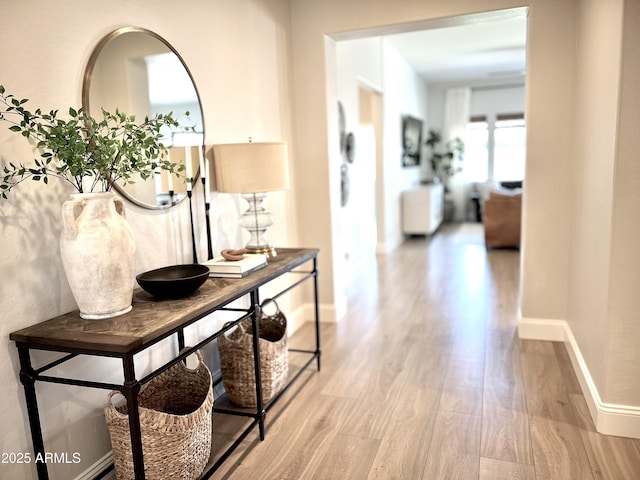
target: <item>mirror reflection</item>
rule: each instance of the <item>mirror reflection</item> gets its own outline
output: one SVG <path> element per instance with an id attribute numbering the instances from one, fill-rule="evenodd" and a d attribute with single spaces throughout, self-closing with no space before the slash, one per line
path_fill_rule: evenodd
<path id="1" fill-rule="evenodd" d="M 179 54 L 163 38 L 148 30 L 135 27 L 126 27 L 115 31 L 105 37 L 96 47 L 87 65 L 83 88 L 83 108 L 92 115 L 99 117 L 101 109 L 113 112 L 117 109 L 139 119 L 172 112 L 173 116 L 182 125 L 180 130 L 166 128 L 162 131 L 172 162 L 186 164 L 186 169 L 181 177 L 162 170 L 153 178 L 145 180 L 134 178 L 131 184 L 115 184 L 116 189 L 132 202 L 147 208 L 167 208 L 185 198 L 188 186 L 184 177 L 198 179 L 202 160 L 202 147 L 204 140 L 204 124 L 199 96 L 191 75 Z"/>

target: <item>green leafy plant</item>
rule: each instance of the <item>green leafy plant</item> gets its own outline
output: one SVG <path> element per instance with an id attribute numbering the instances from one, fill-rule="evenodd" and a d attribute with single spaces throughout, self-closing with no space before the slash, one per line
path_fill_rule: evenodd
<path id="1" fill-rule="evenodd" d="M 442 148 L 442 136 L 440 132 L 431 128 L 428 133 L 428 137 L 425 143 L 430 148 L 430 155 L 429 159 L 431 168 L 434 176 L 444 183 L 445 187 L 448 187 L 449 178 L 462 171 L 461 163 L 464 158 L 464 142 L 458 137 L 451 140 Z"/>
<path id="2" fill-rule="evenodd" d="M 9 162 L 4 166 L 0 186 L 0 195 L 6 199 L 9 192 L 25 180 L 43 181 L 46 185 L 51 177 L 56 177 L 71 184 L 80 193 L 88 191 L 109 191 L 115 182 L 134 183 L 133 175 L 137 174 L 143 179 L 150 178 L 158 169 L 176 173 L 184 171 L 185 165 L 172 163 L 167 158 L 167 149 L 162 142 L 161 127 L 180 127 L 171 114 L 159 114 L 152 118 L 146 117 L 142 123 L 137 123 L 135 117 L 118 111 L 112 113 L 102 110 L 103 119 L 98 121 L 81 109 L 68 108 L 68 118 L 60 119 L 58 109 L 45 113 L 39 108 L 32 112 L 23 107 L 29 99 L 19 99 L 5 92 L 4 86 L 0 85 L 0 120 L 9 123 L 9 129 L 32 141 L 40 152 L 31 165 L 20 162 Z"/>

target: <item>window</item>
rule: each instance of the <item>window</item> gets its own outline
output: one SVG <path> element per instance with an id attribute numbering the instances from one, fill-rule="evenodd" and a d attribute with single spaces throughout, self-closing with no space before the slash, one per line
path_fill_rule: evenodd
<path id="1" fill-rule="evenodd" d="M 464 170 L 465 180 L 469 182 L 484 182 L 489 180 L 500 181 L 518 181 L 524 179 L 526 134 L 524 114 L 518 113 L 514 114 L 499 114 L 493 119 L 483 115 L 473 116 L 467 125 L 465 133 L 465 153 Z"/>
<path id="2" fill-rule="evenodd" d="M 489 138 L 489 125 L 485 116 L 480 117 L 473 117 L 467 125 L 464 138 L 465 146 L 464 176 L 467 182 L 484 182 L 488 180 L 489 166 L 488 142 Z"/>
<path id="3" fill-rule="evenodd" d="M 525 161 L 525 124 L 523 115 L 498 115 L 495 123 L 494 138 L 493 179 L 499 181 L 515 181 L 524 179 Z"/>

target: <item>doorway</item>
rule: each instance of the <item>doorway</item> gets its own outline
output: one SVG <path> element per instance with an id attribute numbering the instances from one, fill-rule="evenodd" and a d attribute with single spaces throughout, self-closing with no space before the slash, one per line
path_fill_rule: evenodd
<path id="1" fill-rule="evenodd" d="M 423 145 L 421 165 L 405 166 L 402 162 L 402 117 L 408 115 L 423 121 L 423 144 L 429 129 L 445 130 L 446 91 L 463 87 L 470 89 L 491 89 L 507 86 L 522 92 L 522 100 L 526 104 L 526 67 L 521 63 L 526 54 L 527 8 L 444 18 L 332 35 L 326 44 L 328 111 L 338 112 L 338 103 L 346 115 L 346 131 L 355 133 L 357 158 L 354 164 L 347 164 L 348 174 L 349 198 L 347 203 L 332 202 L 337 229 L 332 235 L 336 261 L 334 274 L 335 290 L 340 298 L 359 273 L 365 271 L 364 266 L 375 260 L 375 254 L 389 254 L 407 239 L 402 230 L 401 201 L 403 192 L 416 187 L 429 178 L 427 148 Z M 368 163 L 359 156 L 367 147 L 367 138 L 374 138 L 375 166 L 364 170 L 359 168 Z M 329 115 L 328 129 L 338 133 L 338 115 Z M 337 180 L 337 159 L 330 151 L 329 161 Z M 462 45 L 466 56 L 466 65 L 463 55 L 455 55 Z M 473 61 L 469 61 L 469 48 L 474 48 Z M 503 113 L 515 113 L 510 105 Z M 516 68 L 513 61 L 519 61 L 523 68 Z M 330 136 L 329 147 L 336 147 Z"/>
<path id="2" fill-rule="evenodd" d="M 361 271 L 366 264 L 374 261 L 381 228 L 378 220 L 382 218 L 381 211 L 383 206 L 380 200 L 383 194 L 380 182 L 382 166 L 382 94 L 369 86 L 360 83 L 357 88 L 357 95 L 354 99 L 358 103 L 351 110 L 354 117 L 347 130 L 347 144 L 343 167 L 346 171 L 348 186 L 348 192 L 341 210 L 342 236 L 342 248 L 348 271 L 346 279 L 348 283 Z"/>
<path id="3" fill-rule="evenodd" d="M 383 157 L 383 97 L 381 93 L 361 83 L 358 90 L 359 98 L 359 115 L 360 125 L 371 130 L 374 143 L 373 147 L 374 165 L 368 165 L 373 174 L 373 185 L 368 186 L 373 189 L 373 197 L 368 214 L 374 214 L 370 218 L 368 235 L 374 240 L 373 244 L 376 252 L 379 252 L 384 241 L 384 225 L 382 224 L 384 204 L 382 200 L 384 196 L 384 190 L 382 181 L 383 167 L 382 161 Z"/>

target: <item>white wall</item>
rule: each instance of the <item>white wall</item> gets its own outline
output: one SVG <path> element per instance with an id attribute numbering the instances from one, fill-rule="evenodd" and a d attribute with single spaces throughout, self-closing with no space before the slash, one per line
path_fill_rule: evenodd
<path id="1" fill-rule="evenodd" d="M 402 167 L 402 118 L 405 114 L 423 120 L 423 144 L 426 137 L 425 131 L 427 114 L 427 85 L 389 42 L 383 42 L 384 70 L 384 99 L 383 103 L 384 115 L 384 136 L 383 140 L 384 158 L 382 179 L 384 195 L 384 240 L 377 250 L 391 251 L 404 240 L 401 222 L 401 196 L 403 191 L 418 185 L 420 178 L 420 166 Z M 425 149 L 422 145 L 422 158 L 425 158 Z"/>
<path id="2" fill-rule="evenodd" d="M 483 114 L 494 117 L 498 114 L 511 113 L 524 113 L 525 103 L 525 90 L 524 86 L 510 86 L 506 87 L 494 87 L 472 88 L 470 111 L 470 115 L 479 115 Z"/>
<path id="3" fill-rule="evenodd" d="M 355 159 L 352 164 L 343 159 L 342 163 L 346 164 L 349 181 L 349 194 L 347 203 L 340 210 L 340 246 L 335 255 L 343 260 L 344 271 L 341 276 L 345 285 L 349 284 L 351 278 L 357 275 L 363 264 L 373 259 L 376 245 L 376 200 L 375 193 L 376 171 L 375 137 L 372 129 L 363 129 L 361 123 L 359 89 L 364 86 L 378 92 L 382 91 L 383 63 L 380 37 L 336 42 L 336 65 L 338 97 L 344 109 L 347 133 L 353 133 L 355 137 Z"/>
<path id="4" fill-rule="evenodd" d="M 202 97 L 207 144 L 247 140 L 289 140 L 294 171 L 296 163 L 291 121 L 290 20 L 289 3 L 285 0 L 242 0 L 231 2 L 220 0 L 195 0 L 178 8 L 168 0 L 134 3 L 124 0 L 105 2 L 41 2 L 27 0 L 3 4 L 3 27 L 0 31 L 2 75 L 0 81 L 11 94 L 31 99 L 27 105 L 47 109 L 80 106 L 83 71 L 93 47 L 106 34 L 124 25 L 136 25 L 155 31 L 175 47 L 190 68 Z M 18 380 L 17 350 L 8 337 L 11 332 L 75 308 L 59 258 L 60 206 L 70 192 L 57 182 L 44 189 L 42 184 L 31 182 L 20 185 L 0 207 L 0 274 L 3 279 L 0 296 L 3 361 L 0 367 L 0 409 L 3 413 L 0 452 L 26 452 L 32 450 L 22 388 Z M 79 452 L 82 460 L 79 465 L 50 465 L 51 479 L 70 480 L 111 450 L 102 413 L 107 391 L 37 384 L 46 446 L 52 452 Z M 126 214 L 137 238 L 137 272 L 168 264 L 191 261 L 191 245 L 186 202 L 168 212 L 154 212 L 129 205 Z M 214 195 L 212 205 L 215 250 L 244 243 L 236 222 L 240 201 L 236 196 Z M 277 218 L 271 237 L 278 246 L 298 246 L 295 228 L 294 190 L 270 196 L 269 203 Z M 0 125 L 0 164 L 9 161 L 28 161 L 34 153 L 26 141 Z M 117 381 L 118 362 L 82 358 L 67 368 L 69 374 Z M 21 480 L 35 478 L 34 465 L 0 464 L 0 478 Z M 175 350 L 175 346 L 163 345 L 147 358 L 140 359 L 139 374 Z M 202 254 L 206 253 L 203 213 L 199 210 L 196 228 Z"/>
<path id="5" fill-rule="evenodd" d="M 575 2 L 534 1 L 530 3 L 528 30 L 527 75 L 527 147 L 525 176 L 527 183 L 523 198 L 523 211 L 521 291 L 521 310 L 523 318 L 564 319 L 567 314 L 568 276 L 568 259 L 570 248 L 571 189 L 570 184 L 574 167 L 573 131 L 571 127 L 573 118 L 575 69 Z"/>
<path id="6" fill-rule="evenodd" d="M 598 1 L 586 0 L 581 3 L 578 20 L 579 30 L 577 107 L 575 112 L 576 134 L 576 186 L 573 200 L 575 211 L 583 213 L 573 217 L 573 246 L 571 261 L 571 283 L 568 323 L 585 363 L 585 373 L 596 391 L 597 410 L 613 405 L 635 414 L 635 435 L 640 435 L 640 383 L 637 376 L 637 366 L 640 361 L 640 325 L 637 318 L 640 308 L 637 292 L 640 276 L 640 260 L 637 254 L 637 240 L 640 228 L 637 212 L 640 186 L 637 152 L 640 144 L 636 131 L 639 120 L 637 109 L 639 94 L 636 81 L 640 66 L 633 48 L 640 36 L 639 11 L 637 2 L 614 1 L 604 5 Z"/>
<path id="7" fill-rule="evenodd" d="M 640 384 L 637 367 L 640 363 L 640 296 L 637 289 L 640 284 L 640 258 L 637 241 L 640 236 L 640 218 L 637 211 L 640 201 L 640 163 L 637 158 L 640 147 L 640 136 L 636 133 L 640 122 L 640 91 L 637 86 L 640 75 L 640 63 L 636 47 L 640 42 L 640 4 L 635 1 L 625 1 L 623 13 L 622 55 L 616 151 L 616 163 L 614 175 L 613 224 L 611 255 L 610 295 L 608 313 L 611 340 L 609 347 L 611 357 L 608 363 L 608 379 L 604 402 L 640 407 Z"/>
<path id="8" fill-rule="evenodd" d="M 609 294 L 612 230 L 612 218 L 618 106 L 618 84 L 620 80 L 621 2 L 612 2 L 605 7 L 602 3 L 585 1 L 579 10 L 578 25 L 579 48 L 577 58 L 577 77 L 575 121 L 577 167 L 574 172 L 575 183 L 573 201 L 575 210 L 585 214 L 573 216 L 569 306 L 569 323 L 601 394 L 606 395 L 606 378 L 608 370 L 609 328 L 607 317 L 607 305 Z"/>

